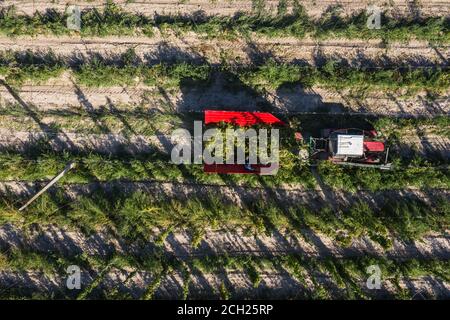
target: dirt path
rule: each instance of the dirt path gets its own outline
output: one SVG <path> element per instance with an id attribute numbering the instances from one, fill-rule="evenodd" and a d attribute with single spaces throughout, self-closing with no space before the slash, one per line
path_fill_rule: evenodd
<path id="1" fill-rule="evenodd" d="M 162 135 L 145 136 L 143 135 L 124 135 L 119 133 L 101 134 L 85 134 L 66 132 L 55 133 L 53 132 L 26 132 L 10 131 L 0 128 L 0 149 L 16 150 L 22 152 L 27 150 L 33 147 L 38 140 L 48 140 L 53 150 L 61 152 L 64 150 L 90 152 L 96 152 L 106 154 L 128 154 L 132 155 L 141 154 L 149 154 L 153 151 L 157 150 L 169 154 L 174 145 L 170 141 L 170 136 Z"/>
<path id="2" fill-rule="evenodd" d="M 370 93 L 363 97 L 355 97 L 349 90 L 338 92 L 317 87 L 306 89 L 299 87 L 291 89 L 281 89 L 264 97 L 255 97 L 251 92 L 243 91 L 232 92 L 225 89 L 225 83 L 218 78 L 214 83 L 207 87 L 177 90 L 172 92 L 150 87 L 139 86 L 131 88 L 123 87 L 93 88 L 76 88 L 72 85 L 26 85 L 15 91 L 14 96 L 5 86 L 0 86 L 0 103 L 4 104 L 19 103 L 28 107 L 32 106 L 42 110 L 60 109 L 65 108 L 69 109 L 73 106 L 89 109 L 112 105 L 117 109 L 127 106 L 130 108 L 139 107 L 175 112 L 200 112 L 206 109 L 214 109 L 258 111 L 267 111 L 267 103 L 273 104 L 271 112 L 280 113 L 325 113 L 330 114 L 354 113 L 372 115 L 413 116 L 429 116 L 450 114 L 449 92 L 431 101 L 425 92 L 419 93 L 408 98 L 398 97 L 391 93 L 375 92 Z"/>
<path id="3" fill-rule="evenodd" d="M 180 13 L 187 14 L 191 14 L 197 11 L 203 11 L 207 14 L 212 15 L 234 15 L 239 11 L 252 12 L 252 1 L 246 0 L 217 1 L 203 0 L 190 0 L 186 1 L 172 0 L 158 0 L 138 1 L 116 0 L 115 2 L 128 11 L 147 15 L 164 14 L 175 14 Z M 300 0 L 299 3 L 303 5 L 310 16 L 319 17 L 329 7 L 335 5 L 340 5 L 345 13 L 348 14 L 366 9 L 368 5 L 375 4 L 379 6 L 383 9 L 398 15 L 443 15 L 448 14 L 449 10 L 447 1 L 433 0 L 416 2 L 412 1 L 400 0 L 387 1 L 379 0 L 374 1 L 370 0 L 354 1 L 356 0 L 317 0 L 313 2 L 306 0 Z M 62 0 L 55 1 L 51 0 L 34 1 L 30 0 L 6 0 L 2 2 L 1 7 L 7 7 L 11 5 L 15 5 L 20 13 L 31 14 L 36 11 L 44 11 L 48 9 L 54 9 L 60 11 L 65 10 L 67 4 L 72 4 L 72 1 Z M 90 0 L 88 1 L 77 1 L 77 5 L 82 9 L 95 7 L 100 9 L 105 5 L 105 0 Z M 276 12 L 279 1 L 269 0 L 265 0 L 265 10 L 269 12 Z M 292 4 L 287 9 L 289 13 L 292 9 Z"/>
<path id="4" fill-rule="evenodd" d="M 231 296 L 236 299 L 245 299 L 249 297 L 260 299 L 306 299 L 310 293 L 315 291 L 311 279 L 313 278 L 328 291 L 332 298 L 347 298 L 345 286 L 340 288 L 330 276 L 322 273 L 311 274 L 302 279 L 307 285 L 292 276 L 285 269 L 262 272 L 260 285 L 255 288 L 248 274 L 238 271 L 233 271 L 220 274 L 196 274 L 192 276 L 189 293 L 191 298 L 199 298 L 208 299 L 212 296 L 220 298 L 218 292 L 223 282 L 230 288 Z M 450 295 L 450 285 L 440 279 L 430 276 L 413 278 L 401 278 L 399 282 L 400 287 L 409 290 L 415 299 L 423 299 L 428 296 L 447 300 Z M 180 274 L 173 274 L 164 278 L 154 296 L 161 298 L 182 297 L 183 287 L 184 282 Z M 356 285 L 369 296 L 377 299 L 392 298 L 397 289 L 392 278 L 384 279 L 382 287 L 379 291 L 367 290 L 365 286 L 365 279 L 361 279 Z"/>
<path id="5" fill-rule="evenodd" d="M 109 182 L 94 182 L 86 184 L 64 184 L 60 186 L 68 196 L 75 200 L 78 196 L 91 194 L 100 190 L 109 193 L 119 188 L 126 194 L 132 192 L 141 191 L 162 199 L 176 198 L 183 200 L 187 200 L 194 194 L 200 197 L 206 197 L 212 196 L 225 202 L 243 207 L 247 204 L 257 202 L 263 199 L 278 199 L 289 205 L 303 205 L 317 210 L 334 203 L 336 210 L 345 209 L 357 202 L 362 201 L 368 204 L 374 209 L 379 209 L 389 200 L 410 199 L 411 201 L 420 200 L 429 205 L 435 204 L 438 199 L 444 199 L 450 197 L 450 191 L 443 189 L 425 189 L 421 190 L 413 188 L 373 192 L 368 190 L 360 190 L 355 192 L 333 191 L 331 200 L 320 192 L 320 188 L 310 189 L 297 185 L 289 185 L 271 188 L 253 187 L 187 182 L 174 182 L 154 181 L 140 182 L 113 181 Z M 16 194 L 19 198 L 26 199 L 33 195 L 43 186 L 43 182 L 2 181 L 0 185 L 0 195 L 9 192 Z"/>
<path id="6" fill-rule="evenodd" d="M 445 161 L 448 161 L 450 158 L 450 138 L 437 136 L 433 135 L 425 136 L 420 137 L 416 135 L 411 135 L 411 136 L 402 138 L 400 145 L 393 145 L 392 151 L 397 152 L 405 156 L 416 155 L 435 157 L 441 158 Z"/>
<path id="7" fill-rule="evenodd" d="M 305 276 L 302 283 L 285 270 L 281 270 L 272 270 L 260 273 L 262 280 L 259 286 L 255 288 L 248 274 L 242 271 L 229 271 L 214 273 L 193 273 L 190 278 L 188 299 L 220 299 L 220 288 L 223 283 L 227 287 L 232 299 L 247 299 L 251 297 L 255 299 L 304 299 L 309 297 L 314 290 L 311 280 L 312 277 L 329 292 L 332 298 L 346 298 L 345 287 L 339 287 L 328 274 L 318 273 Z M 59 298 L 76 297 L 81 291 L 70 291 L 66 289 L 67 275 L 46 275 L 40 272 L 26 272 L 0 271 L 0 282 L 3 287 L 20 296 L 29 296 L 38 294 Z M 130 270 L 119 270 L 115 269 L 105 275 L 99 287 L 93 291 L 90 297 L 95 297 L 100 293 L 97 289 L 111 294 L 116 290 L 129 295 L 131 299 L 140 299 L 156 277 L 149 272 Z M 427 298 L 449 299 L 450 295 L 450 287 L 448 283 L 432 276 L 408 278 L 399 278 L 400 288 L 407 289 L 414 298 L 420 300 Z M 180 272 L 173 272 L 163 277 L 153 296 L 157 299 L 182 299 L 185 280 Z M 365 286 L 365 279 L 361 279 L 357 284 L 369 297 L 382 299 L 391 298 L 397 291 L 395 281 L 391 278 L 382 280 L 382 288 L 378 290 L 367 290 Z M 82 271 L 82 290 L 96 278 L 97 274 Z"/>
<path id="8" fill-rule="evenodd" d="M 107 257 L 113 253 L 141 255 L 159 250 L 169 256 L 173 256 L 183 259 L 219 254 L 238 255 L 273 256 L 288 254 L 300 254 L 305 257 L 323 259 L 328 257 L 341 258 L 361 257 L 366 255 L 370 255 L 397 260 L 424 259 L 450 259 L 450 235 L 436 235 L 426 236 L 419 241 L 407 243 L 398 239 L 393 241 L 393 247 L 386 251 L 378 244 L 366 237 L 355 239 L 349 247 L 343 247 L 330 237 L 308 230 L 302 230 L 304 237 L 297 236 L 292 233 L 274 231 L 271 235 L 249 235 L 239 229 L 218 231 L 206 230 L 205 235 L 199 246 L 195 248 L 192 243 L 193 239 L 190 231 L 176 231 L 168 236 L 161 247 L 156 246 L 154 237 L 150 235 L 147 243 L 141 245 L 129 243 L 123 239 L 115 237 L 112 233 L 107 231 L 95 233 L 87 236 L 82 233 L 57 227 L 43 227 L 39 232 L 30 230 L 24 232 L 17 228 L 10 225 L 2 225 L 0 229 L 0 247 L 3 252 L 13 249 L 29 250 L 42 253 L 53 252 L 69 257 L 84 253 L 91 256 Z M 155 235 L 160 231 L 155 230 Z"/>
<path id="9" fill-rule="evenodd" d="M 413 41 L 406 43 L 392 43 L 387 46 L 378 40 L 342 40 L 336 39 L 319 41 L 312 39 L 301 40 L 293 38 L 286 38 L 274 39 L 255 36 L 249 41 L 242 39 L 236 39 L 232 41 L 220 39 L 205 39 L 192 32 L 182 36 L 177 36 L 172 33 L 162 34 L 155 29 L 155 36 L 151 38 L 143 37 L 107 37 L 103 38 L 57 37 L 48 36 L 11 38 L 5 37 L 0 37 L 0 50 L 7 50 L 18 51 L 29 50 L 39 53 L 46 52 L 50 49 L 57 55 L 70 58 L 76 57 L 86 59 L 98 54 L 107 57 L 117 56 L 132 48 L 142 60 L 152 63 L 163 61 L 207 61 L 213 64 L 220 63 L 225 56 L 228 62 L 235 61 L 242 63 L 260 63 L 266 59 L 271 58 L 281 61 L 294 63 L 302 61 L 313 65 L 325 57 L 333 57 L 347 60 L 351 64 L 357 66 L 364 64 L 371 60 L 387 64 L 398 64 L 394 61 L 409 62 L 413 65 L 448 65 L 448 56 L 450 56 L 450 46 L 433 46 L 425 42 Z"/>

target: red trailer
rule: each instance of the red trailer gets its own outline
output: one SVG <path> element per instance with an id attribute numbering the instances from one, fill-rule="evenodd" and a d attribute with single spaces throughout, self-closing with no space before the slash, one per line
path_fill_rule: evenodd
<path id="1" fill-rule="evenodd" d="M 206 125 L 224 123 L 229 123 L 241 127 L 250 127 L 259 124 L 265 124 L 271 126 L 277 125 L 282 126 L 286 125 L 285 123 L 270 113 L 262 112 L 251 112 L 206 110 L 204 113 L 204 124 Z M 278 169 L 278 165 L 273 165 L 269 164 L 265 165 L 259 164 L 246 165 L 242 164 L 204 164 L 204 172 L 207 173 L 234 174 L 256 174 L 261 175 L 268 174 L 272 171 Z"/>

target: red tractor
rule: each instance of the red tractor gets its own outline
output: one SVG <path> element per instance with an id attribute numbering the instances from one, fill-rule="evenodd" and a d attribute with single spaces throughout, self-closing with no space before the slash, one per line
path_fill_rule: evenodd
<path id="1" fill-rule="evenodd" d="M 376 131 L 372 130 L 369 131 L 353 128 L 347 129 L 323 129 L 320 138 L 309 138 L 309 146 L 310 158 L 318 160 L 329 160 L 337 164 L 341 165 L 378 168 L 387 170 L 391 169 L 391 163 L 388 163 L 389 148 L 386 149 L 385 142 L 380 140 Z"/>
<path id="2" fill-rule="evenodd" d="M 375 130 L 366 130 L 351 128 L 347 129 L 326 129 L 322 130 L 320 138 L 309 137 L 308 150 L 300 149 L 305 152 L 300 155 L 303 159 L 324 160 L 328 160 L 340 165 L 377 168 L 387 170 L 391 169 L 391 163 L 388 163 L 389 148 L 386 148 L 385 142 L 380 140 Z M 207 110 L 204 113 L 204 124 L 207 125 L 223 123 L 229 123 L 238 127 L 251 127 L 255 125 L 262 124 L 270 126 L 286 126 L 286 123 L 269 113 L 259 112 L 224 111 Z M 236 174 L 268 174 L 264 172 L 272 166 L 259 164 L 254 165 L 244 164 L 217 164 L 204 164 L 204 172 L 209 173 Z M 303 140 L 303 135 L 299 132 L 295 132 L 295 137 L 304 147 Z"/>

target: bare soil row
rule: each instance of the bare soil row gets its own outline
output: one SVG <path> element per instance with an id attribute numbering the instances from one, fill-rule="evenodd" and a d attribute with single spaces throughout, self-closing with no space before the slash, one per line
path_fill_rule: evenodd
<path id="1" fill-rule="evenodd" d="M 44 110 L 80 107 L 87 109 L 112 106 L 142 107 L 148 110 L 154 109 L 163 111 L 180 112 L 201 112 L 208 109 L 237 110 L 244 111 L 267 111 L 267 103 L 272 105 L 271 112 L 278 113 L 305 114 L 311 113 L 384 115 L 401 117 L 446 115 L 450 113 L 449 92 L 437 98 L 430 98 L 427 92 L 419 92 L 410 96 L 404 96 L 393 93 L 381 92 L 375 92 L 367 93 L 361 96 L 349 90 L 336 91 L 315 86 L 309 89 L 299 87 L 279 90 L 257 98 L 252 92 L 242 91 L 232 92 L 226 89 L 224 83 L 219 79 L 207 87 L 189 88 L 169 92 L 165 89 L 145 86 L 92 88 L 86 88 L 75 86 L 70 80 L 60 79 L 54 79 L 54 84 L 40 85 L 26 85 L 14 90 L 14 94 L 4 86 L 0 86 L 0 103 L 7 104 L 19 104 Z"/>
<path id="2" fill-rule="evenodd" d="M 255 299 L 293 299 L 306 298 L 312 289 L 311 276 L 303 280 L 311 286 L 306 286 L 287 272 L 283 271 L 268 271 L 261 273 L 262 281 L 256 289 L 248 274 L 241 271 L 231 271 L 207 274 L 192 273 L 188 284 L 180 272 L 174 272 L 162 277 L 153 295 L 154 299 L 184 299 L 183 289 L 187 284 L 189 288 L 187 298 L 192 299 L 221 299 L 220 290 L 224 283 L 230 292 L 231 299 L 245 299 L 251 297 Z M 0 281 L 12 296 L 34 296 L 49 297 L 53 296 L 66 297 L 81 293 L 81 290 L 74 291 L 68 291 L 66 285 L 67 275 L 47 275 L 37 272 L 11 272 L 1 271 L 0 276 Z M 397 284 L 403 289 L 409 291 L 413 299 L 421 300 L 429 298 L 447 299 L 450 293 L 449 284 L 433 276 L 412 278 L 393 279 L 384 279 L 382 288 L 378 290 L 366 290 L 365 281 L 361 281 L 359 285 L 370 297 L 382 299 L 393 298 L 398 290 Z M 140 299 L 156 279 L 150 272 L 131 270 L 113 270 L 104 276 L 99 286 L 95 287 L 92 294 L 95 298 L 95 293 L 103 292 L 110 293 L 114 297 L 118 290 L 121 294 L 118 298 Z M 329 275 L 316 275 L 314 277 L 317 283 L 328 289 L 329 298 L 346 298 L 346 287 L 337 287 Z M 95 280 L 98 274 L 83 272 L 84 289 Z"/>
<path id="3" fill-rule="evenodd" d="M 322 234 L 308 230 L 304 230 L 303 237 L 282 231 L 269 235 L 258 235 L 248 234 L 241 230 L 206 230 L 205 236 L 199 246 L 194 247 L 192 243 L 192 235 L 189 230 L 173 232 L 167 237 L 161 247 L 155 244 L 155 240 L 150 235 L 147 243 L 130 243 L 125 240 L 115 236 L 106 230 L 97 232 L 88 236 L 78 231 L 73 231 L 55 226 L 43 227 L 39 232 L 31 230 L 27 232 L 10 225 L 2 225 L 0 229 L 0 247 L 2 251 L 17 249 L 28 250 L 41 253 L 52 252 L 69 257 L 84 253 L 88 255 L 97 256 L 105 258 L 114 254 L 125 254 L 142 255 L 149 254 L 156 250 L 161 249 L 164 254 L 182 259 L 212 255 L 236 255 L 273 256 L 287 254 L 300 254 L 305 257 L 323 259 L 330 257 L 343 259 L 368 255 L 387 258 L 400 261 L 414 259 L 450 259 L 450 235 L 428 235 L 419 241 L 409 242 L 394 239 L 392 248 L 385 250 L 378 244 L 366 237 L 354 240 L 349 247 L 343 247 L 339 245 L 332 239 Z"/>
<path id="4" fill-rule="evenodd" d="M 378 61 L 388 63 L 395 61 L 404 63 L 410 61 L 412 65 L 424 66 L 435 65 L 448 65 L 450 46 L 434 46 L 425 42 L 413 41 L 406 43 L 394 43 L 387 45 L 377 40 L 350 40 L 338 39 L 321 41 L 310 39 L 301 40 L 293 38 L 273 39 L 254 36 L 252 40 L 242 39 L 236 39 L 232 41 L 223 39 L 202 39 L 199 35 L 191 33 L 182 36 L 178 36 L 170 33 L 162 34 L 156 31 L 156 35 L 152 38 L 138 37 L 108 37 L 104 38 L 54 37 L 48 36 L 11 38 L 7 37 L 0 37 L 0 50 L 45 52 L 49 50 L 60 56 L 90 58 L 96 54 L 108 57 L 118 56 L 132 47 L 139 58 L 145 61 L 207 61 L 213 64 L 221 62 L 224 56 L 228 62 L 235 60 L 244 63 L 257 63 L 272 58 L 278 61 L 291 62 L 299 62 L 303 61 L 313 65 L 325 57 L 332 57 L 344 59 L 357 66 L 372 61 Z"/>
<path id="5" fill-rule="evenodd" d="M 200 11 L 202 11 L 209 15 L 233 15 L 240 11 L 246 12 L 250 12 L 254 11 L 253 1 L 245 0 L 218 1 L 204 0 L 195 0 L 181 1 L 177 0 L 135 1 L 119 0 L 114 2 L 127 11 L 153 16 L 159 14 L 191 14 Z M 397 15 L 441 15 L 449 12 L 448 3 L 442 0 L 420 1 L 420 2 L 401 0 L 387 1 L 378 0 L 374 1 L 366 0 L 359 1 L 349 0 L 319 0 L 315 1 L 301 0 L 298 2 L 304 6 L 309 15 L 316 17 L 321 16 L 330 6 L 340 6 L 346 14 L 351 14 L 366 9 L 369 5 L 373 4 L 377 5 L 381 8 Z M 16 6 L 19 12 L 27 14 L 31 14 L 37 11 L 43 12 L 49 9 L 63 11 L 73 1 L 61 0 L 57 1 L 45 0 L 37 2 L 29 0 L 6 0 L 2 2 L 1 7 Z M 105 1 L 101 0 L 94 0 L 92 1 L 78 1 L 77 4 L 81 9 L 94 8 L 100 9 L 105 5 Z M 268 12 L 276 12 L 280 1 L 266 0 L 264 3 L 264 10 Z M 288 2 L 287 11 L 292 10 L 292 2 Z"/>
<path id="6" fill-rule="evenodd" d="M 387 199 L 402 199 L 419 200 L 429 205 L 434 204 L 438 198 L 442 199 L 450 196 L 450 192 L 445 189 L 418 189 L 410 188 L 399 190 L 388 190 L 375 192 L 367 190 L 359 190 L 355 192 L 335 191 L 330 194 L 324 194 L 320 188 L 315 189 L 306 189 L 302 186 L 290 185 L 268 188 L 260 188 L 232 185 L 206 184 L 208 183 L 150 181 L 144 182 L 112 181 L 108 182 L 93 182 L 86 184 L 64 184 L 60 186 L 68 196 L 75 200 L 82 195 L 88 195 L 100 190 L 109 193 L 118 188 L 122 189 L 124 193 L 130 193 L 138 191 L 154 195 L 161 199 L 168 198 L 187 200 L 194 194 L 206 198 L 212 194 L 217 194 L 222 201 L 244 207 L 246 203 L 255 202 L 259 199 L 272 198 L 281 200 L 287 204 L 305 204 L 315 209 L 319 209 L 326 205 L 334 206 L 336 210 L 345 208 L 359 201 L 369 203 L 373 209 L 381 208 Z M 0 194 L 12 193 L 17 195 L 19 199 L 28 199 L 44 186 L 45 182 L 2 181 L 0 185 Z"/>

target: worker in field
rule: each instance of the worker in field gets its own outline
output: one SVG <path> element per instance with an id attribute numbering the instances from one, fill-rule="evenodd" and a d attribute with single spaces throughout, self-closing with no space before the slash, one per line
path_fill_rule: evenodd
<path id="1" fill-rule="evenodd" d="M 248 154 L 245 159 L 244 168 L 248 171 L 254 171 L 256 170 L 252 167 L 250 162 L 249 159 Z"/>

